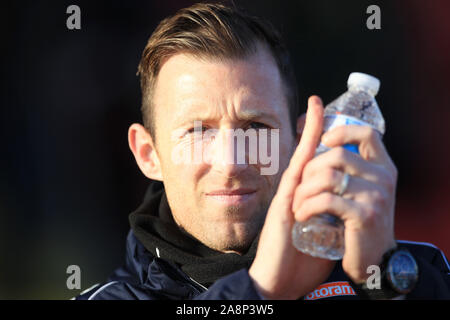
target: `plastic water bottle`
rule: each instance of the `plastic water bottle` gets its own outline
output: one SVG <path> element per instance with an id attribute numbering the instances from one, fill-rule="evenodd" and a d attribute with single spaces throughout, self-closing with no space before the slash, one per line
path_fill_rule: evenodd
<path id="1" fill-rule="evenodd" d="M 373 128 L 383 135 L 385 131 L 385 123 L 382 115 L 375 98 L 380 86 L 380 81 L 375 77 L 362 73 L 350 73 L 347 84 L 349 90 L 325 107 L 324 114 L 324 132 L 332 129 L 337 126 L 346 125 L 365 125 Z M 303 223 L 295 222 L 292 232 L 293 245 L 300 251 L 311 256 L 332 260 L 341 260 L 345 252 L 344 231 L 344 226 L 343 221 L 332 214 L 324 213 L 312 217 Z M 358 153 L 358 145 L 347 144 L 342 147 L 353 152 Z M 316 156 L 330 149 L 321 143 L 316 150 Z"/>

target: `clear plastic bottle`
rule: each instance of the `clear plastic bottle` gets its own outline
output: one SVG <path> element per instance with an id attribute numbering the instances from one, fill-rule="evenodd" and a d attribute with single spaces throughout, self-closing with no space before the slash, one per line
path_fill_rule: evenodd
<path id="1" fill-rule="evenodd" d="M 328 131 L 337 126 L 344 125 L 365 125 L 370 126 L 383 135 L 385 131 L 385 123 L 383 117 L 374 96 L 378 93 L 380 82 L 378 79 L 367 74 L 354 72 L 350 74 L 347 83 L 348 91 L 326 106 L 324 114 L 324 132 Z M 316 215 L 303 223 L 295 222 L 292 232 L 293 245 L 300 251 L 313 256 L 331 260 L 341 260 L 345 252 L 344 231 L 344 224 L 340 219 L 331 214 L 323 213 L 324 214 Z M 358 153 L 358 145 L 347 144 L 342 147 L 353 152 Z M 330 149 L 321 143 L 316 150 L 316 156 Z"/>

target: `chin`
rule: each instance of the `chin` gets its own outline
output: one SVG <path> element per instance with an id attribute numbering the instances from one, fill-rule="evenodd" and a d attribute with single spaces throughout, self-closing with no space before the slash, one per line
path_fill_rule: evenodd
<path id="1" fill-rule="evenodd" d="M 251 245 L 253 241 L 257 235 L 257 233 L 253 235 L 246 233 L 243 234 L 224 235 L 218 238 L 216 237 L 210 244 L 206 243 L 205 244 L 214 249 L 218 251 L 225 252 L 245 253 Z"/>
<path id="2" fill-rule="evenodd" d="M 216 223 L 218 228 L 222 230 L 247 230 L 253 225 L 255 225 L 255 222 L 261 220 L 257 217 L 261 214 L 257 211 L 256 211 L 254 206 L 240 205 L 226 206 L 211 206 L 208 214 L 208 218 L 210 218 L 210 223 Z"/>
<path id="3" fill-rule="evenodd" d="M 264 220 L 258 217 L 253 217 L 253 219 L 249 219 L 239 218 L 231 220 L 224 221 L 216 225 L 215 230 L 212 235 L 215 239 L 222 239 L 219 241 L 225 246 L 231 249 L 238 247 L 245 247 L 250 245 L 251 243 L 261 230 Z"/>

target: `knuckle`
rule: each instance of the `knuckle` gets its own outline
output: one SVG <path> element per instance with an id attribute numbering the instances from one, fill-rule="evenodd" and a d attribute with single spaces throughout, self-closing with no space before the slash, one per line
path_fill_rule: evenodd
<path id="1" fill-rule="evenodd" d="M 386 187 L 386 188 L 389 194 L 393 194 L 395 192 L 396 186 L 395 180 L 396 179 L 392 178 L 387 182 Z"/>
<path id="2" fill-rule="evenodd" d="M 334 169 L 330 168 L 326 168 L 322 171 L 322 175 L 323 175 L 325 180 L 329 186 L 333 185 L 336 180 L 337 182 L 337 173 Z"/>
<path id="3" fill-rule="evenodd" d="M 387 173 L 385 176 L 385 181 L 384 186 L 385 186 L 387 191 L 391 194 L 395 192 L 396 184 L 397 178 L 396 180 L 396 175 L 394 174 Z"/>
<path id="4" fill-rule="evenodd" d="M 379 136 L 378 137 L 378 132 L 374 129 L 370 127 L 366 126 L 365 128 L 366 132 L 365 133 L 367 140 L 372 141 L 373 141 L 377 140 Z"/>
<path id="5" fill-rule="evenodd" d="M 346 150 L 342 147 L 337 147 L 335 148 L 334 149 L 334 155 L 337 159 L 341 161 L 345 160 L 346 156 Z"/>
<path id="6" fill-rule="evenodd" d="M 395 191 L 396 182 L 396 178 L 394 173 L 393 175 L 390 170 L 386 170 L 385 168 L 382 168 L 377 171 L 376 175 L 377 179 L 377 183 L 388 191 L 388 193 L 391 193 Z"/>
<path id="7" fill-rule="evenodd" d="M 364 220 L 364 224 L 369 227 L 375 225 L 377 218 L 378 214 L 378 210 L 376 205 L 368 205 L 365 211 Z"/>
<path id="8" fill-rule="evenodd" d="M 385 194 L 380 190 L 376 190 L 372 192 L 372 198 L 375 204 L 380 206 L 383 207 L 387 202 L 387 198 Z"/>
<path id="9" fill-rule="evenodd" d="M 331 207 L 334 201 L 334 196 L 330 193 L 324 193 L 322 196 L 322 197 L 321 201 L 326 208 L 327 208 Z"/>

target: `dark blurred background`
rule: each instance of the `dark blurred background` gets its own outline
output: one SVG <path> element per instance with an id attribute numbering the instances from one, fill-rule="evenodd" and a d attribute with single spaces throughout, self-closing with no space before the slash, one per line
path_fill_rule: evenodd
<path id="1" fill-rule="evenodd" d="M 161 19 L 195 1 L 1 1 L 1 88 L 0 131 L 1 135 L 0 162 L 0 299 L 68 299 L 80 292 L 66 288 L 66 267 L 73 264 L 81 266 L 82 289 L 105 280 L 112 270 L 123 262 L 129 214 L 139 205 L 148 182 L 138 169 L 127 144 L 127 130 L 130 123 L 140 121 L 140 91 L 136 72 L 141 53 L 149 36 Z M 396 238 L 433 243 L 450 255 L 450 165 L 449 130 L 450 116 L 450 2 L 445 0 L 352 1 L 318 0 L 279 2 L 258 0 L 234 2 L 254 13 L 267 18 L 281 30 L 291 50 L 297 74 L 301 82 L 302 108 L 310 94 L 319 94 L 327 103 L 345 91 L 348 74 L 355 70 L 375 75 L 382 81 L 377 99 L 388 124 L 384 142 L 399 170 L 396 222 Z M 70 31 L 66 27 L 66 7 L 76 3 L 81 9 L 81 30 Z M 368 30 L 366 9 L 372 3 L 381 7 L 381 30 Z"/>

